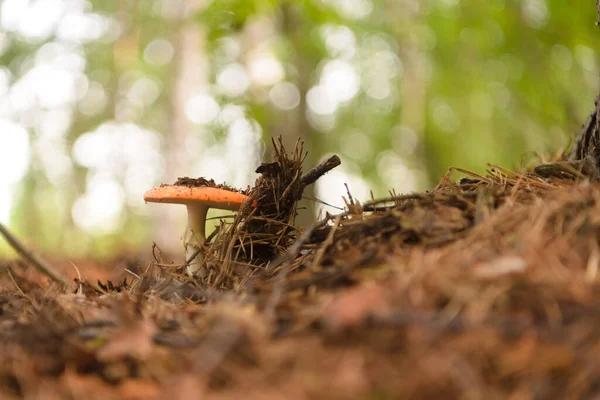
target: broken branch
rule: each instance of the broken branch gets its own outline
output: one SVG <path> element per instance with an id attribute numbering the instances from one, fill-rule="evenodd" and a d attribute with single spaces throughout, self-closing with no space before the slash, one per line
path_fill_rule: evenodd
<path id="1" fill-rule="evenodd" d="M 313 183 L 323 175 L 341 164 L 341 160 L 337 155 L 333 155 L 333 156 L 316 166 L 310 170 L 301 178 L 300 182 L 300 186 L 303 190 L 307 186 Z"/>
<path id="2" fill-rule="evenodd" d="M 40 272 L 44 274 L 54 281 L 66 286 L 67 282 L 65 278 L 60 275 L 47 261 L 36 255 L 33 251 L 28 249 L 2 224 L 0 224 L 0 232 L 15 251 L 19 253 L 22 257 L 36 268 Z"/>

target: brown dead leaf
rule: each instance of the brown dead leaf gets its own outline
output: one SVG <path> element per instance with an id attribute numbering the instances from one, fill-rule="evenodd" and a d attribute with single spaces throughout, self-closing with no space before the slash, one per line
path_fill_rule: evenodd
<path id="1" fill-rule="evenodd" d="M 340 394 L 342 398 L 361 397 L 368 394 L 369 384 L 365 367 L 365 357 L 357 351 L 345 353 L 337 364 L 336 372 L 331 383 L 332 389 Z"/>
<path id="2" fill-rule="evenodd" d="M 147 380 L 129 379 L 119 385 L 118 392 L 121 398 L 125 400 L 147 400 L 160 399 L 160 393 L 159 386 L 155 382 Z"/>
<path id="3" fill-rule="evenodd" d="M 390 306 L 383 290 L 379 285 L 369 284 L 363 284 L 345 291 L 331 302 L 325 309 L 322 316 L 322 322 L 325 327 L 334 332 L 348 328 L 360 326 L 364 322 L 366 318 L 372 315 L 386 315 L 390 310 Z"/>
<path id="4" fill-rule="evenodd" d="M 135 323 L 129 327 L 125 327 L 117 331 L 108 339 L 107 343 L 98 350 L 96 354 L 98 359 L 105 362 L 115 361 L 126 356 L 130 356 L 142 360 L 146 360 L 152 351 L 154 345 L 153 341 L 153 337 L 157 330 L 157 328 L 152 320 L 147 319 Z"/>
<path id="5" fill-rule="evenodd" d="M 529 336 L 519 341 L 512 349 L 504 354 L 499 365 L 503 374 L 514 374 L 524 370 L 542 373 L 547 373 L 553 370 L 570 368 L 575 361 L 575 355 L 572 347 L 564 344 L 555 344 L 545 343 L 541 341 L 534 336 Z"/>
<path id="6" fill-rule="evenodd" d="M 118 398 L 111 386 L 104 381 L 103 379 L 96 375 L 81 375 L 69 368 L 65 372 L 61 377 L 60 381 L 72 398 L 77 399 L 114 399 Z"/>
<path id="7" fill-rule="evenodd" d="M 203 399 L 207 389 L 205 380 L 200 376 L 187 373 L 169 384 L 163 392 L 161 398 L 176 400 Z"/>

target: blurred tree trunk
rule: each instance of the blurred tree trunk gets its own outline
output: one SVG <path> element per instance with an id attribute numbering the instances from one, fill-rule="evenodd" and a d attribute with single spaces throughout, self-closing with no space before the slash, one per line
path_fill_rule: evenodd
<path id="1" fill-rule="evenodd" d="M 107 120 L 115 120 L 116 108 L 119 98 L 118 84 L 122 74 L 127 67 L 120 64 L 120 52 L 123 47 L 120 43 L 129 41 L 130 36 L 136 36 L 135 27 L 126 21 L 128 15 L 135 12 L 137 5 L 136 1 L 118 3 L 118 11 L 115 15 L 122 26 L 127 27 L 121 34 L 120 38 L 116 41 L 112 49 L 100 52 L 89 52 L 85 55 L 90 65 L 105 64 L 110 72 L 110 77 L 104 87 L 107 94 L 107 102 L 105 106 L 106 114 L 97 115 L 91 118 L 77 112 L 73 113 L 74 117 L 71 127 L 68 131 L 67 142 L 72 145 L 77 140 L 79 136 L 94 129 Z M 64 197 L 65 212 L 56 213 L 60 219 L 58 223 L 61 228 L 55 235 L 59 235 L 58 243 L 69 243 L 69 247 L 59 249 L 79 256 L 80 248 L 85 248 L 90 239 L 88 235 L 81 235 L 79 228 L 75 224 L 72 213 L 72 209 L 79 196 L 86 192 L 88 169 L 74 163 L 70 182 L 59 189 Z"/>
<path id="2" fill-rule="evenodd" d="M 185 149 L 186 141 L 194 131 L 194 127 L 185 114 L 185 104 L 188 98 L 206 84 L 207 70 L 207 64 L 204 58 L 204 41 L 202 28 L 190 18 L 203 6 L 204 0 L 170 0 L 177 1 L 178 16 L 169 23 L 170 39 L 174 49 L 174 55 L 171 66 L 168 97 L 170 126 L 165 136 L 165 171 L 163 179 L 164 183 L 173 183 L 179 176 L 189 176 L 194 159 L 189 157 Z M 180 238 L 183 228 L 185 210 L 181 207 L 165 207 L 164 211 L 157 215 L 154 223 L 157 242 L 162 249 L 169 252 L 180 253 L 181 247 L 181 242 Z"/>
<path id="3" fill-rule="evenodd" d="M 415 3 L 409 0 L 398 1 L 394 0 L 388 0 L 387 5 L 390 15 L 397 15 L 393 27 L 395 36 L 399 44 L 399 57 L 404 68 L 404 75 L 400 84 L 401 102 L 402 106 L 401 123 L 415 132 L 421 144 L 426 143 L 426 96 L 425 57 L 421 35 L 411 34 L 410 29 L 416 26 L 421 13 L 419 3 Z M 422 153 L 423 145 L 417 147 L 419 153 L 412 156 L 418 160 L 428 160 Z M 427 170 L 428 165 L 424 165 Z"/>
<path id="4" fill-rule="evenodd" d="M 288 124 L 281 129 L 284 143 L 289 152 L 293 149 L 298 138 L 303 140 L 305 149 L 308 153 L 304 163 L 304 172 L 316 165 L 319 158 L 320 147 L 316 142 L 316 138 L 307 118 L 306 94 L 310 88 L 311 73 L 315 67 L 307 55 L 307 51 L 302 44 L 306 33 L 303 24 L 302 18 L 297 9 L 298 5 L 292 1 L 282 3 L 281 7 L 282 15 L 282 34 L 289 39 L 293 49 L 294 65 L 297 70 L 297 77 L 295 82 L 300 94 L 300 102 Z M 296 226 L 303 228 L 310 226 L 315 220 L 315 201 L 303 198 L 299 203 L 300 209 L 296 218 Z M 306 187 L 304 197 L 315 198 L 314 184 Z"/>
<path id="5" fill-rule="evenodd" d="M 582 127 L 573 147 L 568 157 L 570 161 L 582 160 L 587 159 L 595 164 L 596 169 L 600 171 L 600 92 L 595 99 L 595 109 L 589 116 L 587 120 Z M 596 24 L 600 26 L 600 0 L 597 0 L 597 4 L 598 20 Z"/>

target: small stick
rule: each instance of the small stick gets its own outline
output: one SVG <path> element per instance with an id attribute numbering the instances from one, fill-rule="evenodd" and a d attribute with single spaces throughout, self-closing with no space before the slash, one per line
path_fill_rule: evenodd
<path id="1" fill-rule="evenodd" d="M 285 289 L 285 279 L 294 260 L 300 252 L 304 244 L 309 241 L 311 236 L 315 230 L 324 226 L 333 218 L 333 216 L 317 222 L 303 232 L 296 242 L 289 248 L 285 255 L 279 257 L 263 271 L 270 271 L 279 266 L 282 265 L 274 279 L 274 284 L 270 295 L 266 303 L 264 310 L 265 318 L 270 321 L 275 317 L 275 310 Z"/>
<path id="2" fill-rule="evenodd" d="M 23 297 L 27 297 L 25 294 L 16 282 L 13 277 L 10 271 L 11 271 L 10 268 L 7 268 L 7 272 L 11 280 L 17 289 L 18 291 Z"/>
<path id="3" fill-rule="evenodd" d="M 335 217 L 334 224 L 332 228 L 329 232 L 327 237 L 320 247 L 316 253 L 312 263 L 313 267 L 318 267 L 326 251 L 331 245 L 333 243 L 333 239 L 336 231 L 339 227 L 341 220 L 341 216 L 337 215 L 339 216 Z"/>
<path id="4" fill-rule="evenodd" d="M 313 168 L 306 173 L 300 180 L 300 186 L 302 189 L 307 186 L 313 183 L 323 175 L 341 164 L 341 160 L 337 155 L 333 155 L 333 156 Z"/>
<path id="5" fill-rule="evenodd" d="M 354 205 L 354 200 L 349 188 L 348 184 L 346 183 L 344 183 L 344 185 L 346 188 L 347 193 L 350 204 L 350 205 Z"/>
<path id="6" fill-rule="evenodd" d="M 60 275 L 50 264 L 40 257 L 35 254 L 32 250 L 28 250 L 4 225 L 0 223 L 0 232 L 11 246 L 16 251 L 26 260 L 36 268 L 40 272 L 52 279 L 52 280 L 61 284 L 67 286 L 67 282 L 65 278 Z"/>
<path id="7" fill-rule="evenodd" d="M 334 208 L 341 211 L 344 211 L 344 208 L 328 203 L 315 197 L 303 196 L 302 199 L 304 199 L 312 201 L 316 203 L 322 204 L 329 207 Z M 319 220 L 321 219 L 319 218 L 318 218 Z"/>
<path id="8" fill-rule="evenodd" d="M 70 262 L 70 263 L 75 270 L 77 274 L 78 278 L 78 284 L 79 286 L 77 290 L 77 294 L 82 294 L 82 281 L 80 272 L 77 266 L 71 261 Z"/>

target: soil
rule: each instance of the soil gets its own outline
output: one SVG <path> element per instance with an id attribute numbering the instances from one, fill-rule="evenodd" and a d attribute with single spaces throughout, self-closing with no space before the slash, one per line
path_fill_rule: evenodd
<path id="1" fill-rule="evenodd" d="M 228 191 L 239 192 L 247 195 L 247 190 L 242 190 L 229 186 L 225 184 L 218 184 L 212 179 L 208 179 L 201 177 L 196 178 L 184 177 L 180 177 L 173 185 L 177 186 L 196 187 L 209 187 L 230 190 Z"/>
<path id="2" fill-rule="evenodd" d="M 184 275 L 185 265 L 175 264 L 154 247 L 151 263 L 128 258 L 101 265 L 76 261 L 77 272 L 66 262 L 53 260 L 53 264 L 72 279 L 69 288 L 53 283 L 22 262 L 5 262 L 0 278 L 0 394 L 1 398 L 131 399 L 192 398 L 387 399 L 405 398 L 426 399 L 558 399 L 593 398 L 600 395 L 600 276 L 600 186 L 593 171 L 581 163 L 558 161 L 518 173 L 493 165 L 484 176 L 454 168 L 429 192 L 397 195 L 362 203 L 348 195 L 345 212 L 327 216 L 302 232 L 293 226 L 299 194 L 308 181 L 302 171 L 303 150 L 300 144 L 289 154 L 275 141 L 275 160 L 258 168 L 262 175 L 248 193 L 257 203 L 249 202 L 231 222 L 223 222 L 207 247 L 206 279 Z M 452 178 L 457 172 L 467 176 L 459 180 Z"/>

